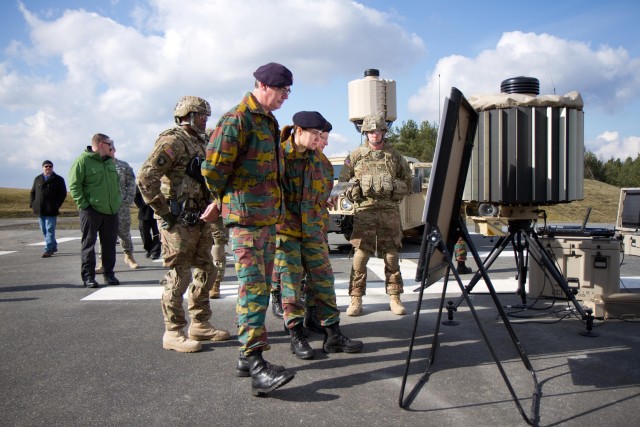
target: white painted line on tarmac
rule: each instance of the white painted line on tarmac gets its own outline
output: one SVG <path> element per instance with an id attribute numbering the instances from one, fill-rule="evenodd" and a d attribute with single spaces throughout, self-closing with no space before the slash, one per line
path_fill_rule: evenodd
<path id="1" fill-rule="evenodd" d="M 76 240 L 81 240 L 81 237 L 65 237 L 63 238 L 56 238 L 56 240 L 58 244 Z M 34 243 L 27 245 L 30 246 L 43 246 L 46 244 L 43 240 L 42 242 Z"/>
<path id="2" fill-rule="evenodd" d="M 134 286 L 121 285 L 117 286 L 111 286 L 99 288 L 91 294 L 81 299 L 81 301 L 107 301 L 130 300 L 160 300 L 163 290 L 163 286 L 159 285 L 153 286 Z M 221 298 L 237 297 L 237 284 L 221 285 Z M 187 299 L 186 292 L 183 298 Z"/>
<path id="3" fill-rule="evenodd" d="M 18 251 L 0 251 L 0 256 L 3 255 L 12 254 L 10 253 L 15 253 Z"/>

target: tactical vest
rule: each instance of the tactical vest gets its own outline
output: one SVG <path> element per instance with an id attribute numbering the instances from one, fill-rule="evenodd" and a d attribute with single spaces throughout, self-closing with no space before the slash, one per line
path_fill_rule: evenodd
<path id="1" fill-rule="evenodd" d="M 393 163 L 392 153 L 385 150 L 373 150 L 366 148 L 361 148 L 354 160 L 354 176 L 359 180 L 362 196 L 377 199 L 392 199 L 394 188 L 394 178 L 397 172 L 397 166 Z"/>
<path id="2" fill-rule="evenodd" d="M 173 137 L 180 144 L 174 144 L 175 149 L 184 152 L 178 155 L 178 162 L 173 169 L 166 174 L 169 180 L 162 179 L 161 191 L 170 202 L 177 203 L 182 210 L 203 212 L 211 199 L 210 193 L 204 184 L 204 180 L 200 172 L 200 165 L 205 157 L 206 144 L 203 138 L 190 136 L 187 132 L 179 127 L 174 127 L 163 132 L 160 137 Z M 172 212 L 177 209 L 176 205 L 171 207 Z"/>

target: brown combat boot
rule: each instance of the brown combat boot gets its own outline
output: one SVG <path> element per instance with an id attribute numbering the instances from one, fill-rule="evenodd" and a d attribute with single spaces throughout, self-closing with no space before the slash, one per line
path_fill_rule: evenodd
<path id="1" fill-rule="evenodd" d="M 209 292 L 209 295 L 210 299 L 219 299 L 220 297 L 220 283 L 214 283 L 214 284 L 212 288 Z"/>
<path id="2" fill-rule="evenodd" d="M 133 269 L 137 269 L 138 268 L 138 264 L 135 260 L 133 256 L 133 253 L 125 250 L 124 255 L 124 261 L 129 267 Z"/>
<path id="3" fill-rule="evenodd" d="M 360 296 L 351 296 L 351 302 L 348 308 L 347 309 L 346 314 L 349 316 L 358 316 L 361 314 L 362 310 L 362 297 Z"/>
<path id="4" fill-rule="evenodd" d="M 191 339 L 187 338 L 182 330 L 175 331 L 165 331 L 163 338 L 163 348 L 169 350 L 188 353 L 200 351 L 202 347 L 200 343 Z"/>
<path id="5" fill-rule="evenodd" d="M 402 304 L 400 300 L 400 295 L 390 295 L 390 309 L 394 314 L 399 315 L 405 315 L 405 309 Z"/>
<path id="6" fill-rule="evenodd" d="M 198 341 L 210 340 L 211 341 L 223 341 L 229 339 L 230 335 L 228 331 L 222 330 L 217 329 L 207 321 L 203 322 L 198 322 L 192 321 L 188 329 L 188 335 L 190 339 Z"/>
<path id="7" fill-rule="evenodd" d="M 101 259 L 99 260 L 98 261 L 95 269 L 95 273 L 98 274 L 102 274 L 104 271 Z"/>

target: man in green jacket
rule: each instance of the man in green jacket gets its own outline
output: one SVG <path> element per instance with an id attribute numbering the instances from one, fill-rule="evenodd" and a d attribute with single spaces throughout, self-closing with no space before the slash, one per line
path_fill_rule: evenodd
<path id="1" fill-rule="evenodd" d="M 98 286 L 95 280 L 95 268 L 96 264 L 95 245 L 98 235 L 100 239 L 104 284 L 109 285 L 116 285 L 120 284 L 113 271 L 116 259 L 116 246 L 118 231 L 118 211 L 122 201 L 119 186 L 119 179 L 113 159 L 110 155 L 114 142 L 106 135 L 99 133 L 93 136 L 91 145 L 75 160 L 70 169 L 69 176 L 69 187 L 70 193 L 78 207 L 79 211 L 82 236 L 81 243 L 81 274 L 84 286 L 94 288 Z"/>

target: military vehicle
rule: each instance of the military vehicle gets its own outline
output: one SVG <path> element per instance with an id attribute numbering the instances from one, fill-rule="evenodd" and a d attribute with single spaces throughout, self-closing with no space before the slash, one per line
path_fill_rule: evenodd
<path id="1" fill-rule="evenodd" d="M 421 162 L 414 158 L 405 156 L 409 164 L 413 174 L 413 184 L 412 193 L 406 196 L 400 203 L 400 211 L 403 231 L 405 236 L 410 237 L 421 237 L 424 224 L 423 215 L 432 163 Z M 330 223 L 329 232 L 342 233 L 348 241 L 350 238 L 353 226 L 354 204 L 343 195 L 339 195 L 335 207 L 329 210 L 330 216 Z M 334 185 L 336 184 L 341 170 L 344 163 L 345 157 L 331 157 L 329 158 L 334 168 Z"/>

